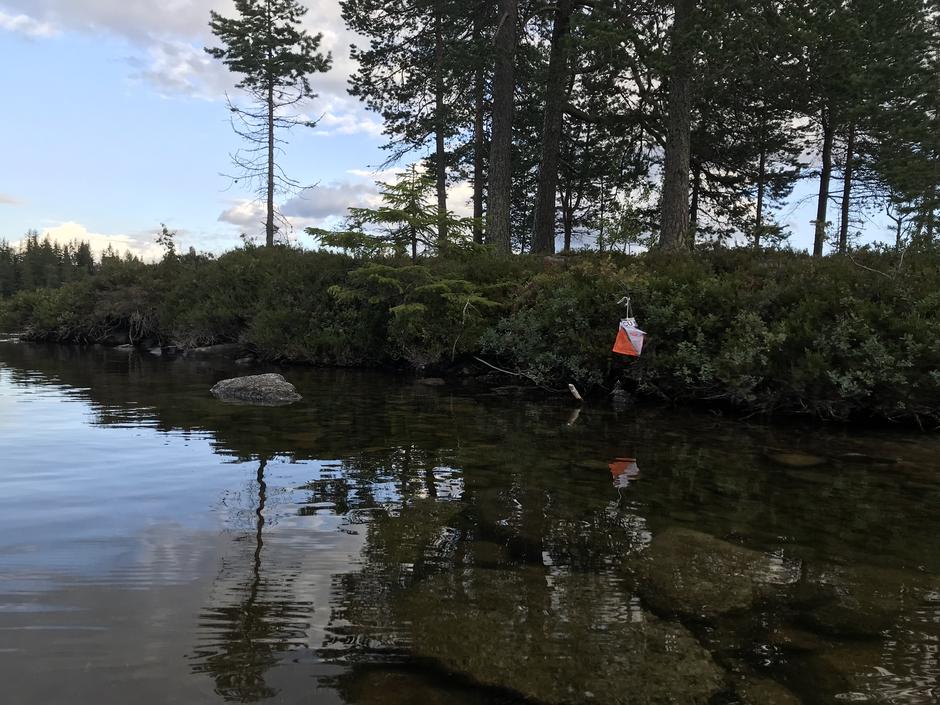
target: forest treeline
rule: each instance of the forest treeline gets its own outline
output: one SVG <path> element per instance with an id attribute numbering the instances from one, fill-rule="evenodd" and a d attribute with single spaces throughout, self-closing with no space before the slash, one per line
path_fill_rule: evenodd
<path id="1" fill-rule="evenodd" d="M 48 236 L 41 238 L 37 232 L 29 231 L 19 246 L 15 246 L 4 240 L 0 240 L 0 298 L 8 297 L 17 292 L 47 287 L 54 287 L 86 277 L 95 271 L 100 261 L 95 258 L 88 242 L 76 242 L 61 244 L 52 241 Z M 105 258 L 118 256 L 112 249 L 105 253 Z"/>
<path id="2" fill-rule="evenodd" d="M 933 238 L 940 209 L 940 3 L 933 0 L 579 0 L 341 0 L 344 21 L 367 40 L 352 49 L 359 68 L 351 79 L 351 92 L 383 118 L 390 162 L 428 153 L 427 166 L 435 181 L 439 212 L 452 210 L 446 187 L 457 180 L 473 183 L 474 238 L 502 251 L 554 252 L 557 238 L 566 251 L 580 236 L 601 249 L 625 241 L 683 249 L 703 241 L 729 238 L 772 245 L 787 233 L 774 214 L 800 179 L 811 179 L 818 194 L 814 253 L 821 256 L 827 243 L 845 253 L 854 234 L 873 220 L 891 226 L 886 239 L 900 247 L 908 237 Z M 444 240 L 447 228 L 442 218 L 438 235 Z"/>

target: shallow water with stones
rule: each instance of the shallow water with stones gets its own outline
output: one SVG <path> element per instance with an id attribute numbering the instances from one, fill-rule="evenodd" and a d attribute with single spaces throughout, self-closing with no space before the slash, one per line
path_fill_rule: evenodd
<path id="1" fill-rule="evenodd" d="M 0 702 L 18 705 L 248 702 L 389 705 L 752 703 L 762 705 L 854 702 L 923 705 L 940 701 L 940 441 L 936 434 L 751 423 L 651 406 L 623 409 L 544 398 L 467 381 L 432 387 L 380 373 L 293 368 L 285 371 L 305 400 L 287 408 L 229 405 L 208 396 L 212 383 L 245 371 L 218 360 L 162 359 L 110 350 L 0 342 Z"/>

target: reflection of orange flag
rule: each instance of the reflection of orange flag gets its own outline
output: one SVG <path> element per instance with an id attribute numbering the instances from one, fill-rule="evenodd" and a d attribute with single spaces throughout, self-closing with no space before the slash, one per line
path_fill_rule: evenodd
<path id="1" fill-rule="evenodd" d="M 639 357 L 639 354 L 622 326 L 620 325 L 613 350 L 613 352 L 623 355 L 637 357 Z"/>
<path id="2" fill-rule="evenodd" d="M 616 478 L 631 469 L 631 467 L 636 465 L 636 460 L 632 458 L 618 458 L 609 464 L 609 468 L 613 477 Z"/>
<path id="3" fill-rule="evenodd" d="M 629 485 L 631 480 L 637 478 L 640 474 L 636 459 L 632 458 L 616 458 L 613 462 L 609 463 L 609 467 L 612 477 L 614 486 L 618 488 L 625 488 Z"/>

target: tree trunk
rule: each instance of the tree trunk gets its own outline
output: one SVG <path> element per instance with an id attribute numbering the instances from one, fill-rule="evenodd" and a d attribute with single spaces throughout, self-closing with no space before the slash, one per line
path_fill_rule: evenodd
<path id="1" fill-rule="evenodd" d="M 760 154 L 759 157 L 759 167 L 757 181 L 757 192 L 756 215 L 753 242 L 755 249 L 760 247 L 762 234 L 763 222 L 763 209 L 766 173 L 766 162 L 767 158 L 765 146 L 761 138 Z"/>
<path id="2" fill-rule="evenodd" d="M 662 226 L 659 244 L 660 249 L 679 251 L 686 249 L 688 241 L 690 208 L 689 201 L 689 180 L 691 145 L 691 101 L 690 88 L 693 56 L 691 38 L 692 22 L 697 0 L 675 0 L 675 17 L 671 35 L 671 67 L 669 77 L 668 107 L 662 204 Z"/>
<path id="3" fill-rule="evenodd" d="M 554 20 L 545 95 L 541 153 L 537 191 L 535 199 L 532 244 L 532 249 L 534 253 L 550 254 L 555 251 L 555 235 L 558 164 L 564 109 L 567 99 L 566 87 L 568 70 L 568 38 L 573 7 L 573 0 L 558 0 Z"/>
<path id="4" fill-rule="evenodd" d="M 435 148 L 436 182 L 438 213 L 438 244 L 439 248 L 443 247 L 447 240 L 447 197 L 445 136 L 446 120 L 444 98 L 445 87 L 444 68 L 443 16 L 444 10 L 442 1 L 438 0 L 435 10 Z"/>
<path id="5" fill-rule="evenodd" d="M 903 217 L 899 214 L 893 215 L 889 205 L 886 209 L 888 217 L 895 222 L 896 240 L 896 244 L 895 248 L 898 253 L 900 252 L 902 247 Z"/>
<path id="6" fill-rule="evenodd" d="M 274 88 L 273 82 L 269 82 L 267 94 L 267 173 L 266 196 L 266 247 L 273 247 L 275 230 L 274 213 L 275 169 L 275 132 L 274 125 L 275 121 Z"/>
<path id="7" fill-rule="evenodd" d="M 495 64 L 492 93 L 493 99 L 486 223 L 486 240 L 497 252 L 511 253 L 510 217 L 512 165 L 511 153 L 515 79 L 514 74 L 517 17 L 518 13 L 517 0 L 500 0 L 500 18 L 495 40 Z"/>
<path id="8" fill-rule="evenodd" d="M 852 184 L 856 135 L 856 127 L 853 121 L 849 127 L 846 144 L 846 153 L 843 171 L 843 191 L 841 207 L 841 217 L 839 239 L 839 254 L 845 255 L 847 251 L 850 214 Z"/>
<path id="9" fill-rule="evenodd" d="M 474 122 L 473 129 L 474 137 L 473 180 L 473 214 L 474 222 L 473 231 L 474 243 L 483 244 L 483 220 L 485 157 L 484 158 L 485 138 L 485 78 L 482 57 L 478 57 L 474 80 Z M 481 42 L 481 20 L 478 14 L 474 20 L 473 34 L 475 47 L 479 47 Z"/>
<path id="10" fill-rule="evenodd" d="M 695 241 L 700 204 L 701 180 L 701 168 L 697 165 L 692 165 L 691 198 L 689 213 L 688 243 L 689 249 L 694 249 L 695 245 Z"/>
<path id="11" fill-rule="evenodd" d="M 822 161 L 815 227 L 814 248 L 813 257 L 822 257 L 826 231 L 829 191 L 832 168 L 832 157 L 834 134 L 828 110 L 824 109 L 822 113 L 823 143 Z"/>
<path id="12" fill-rule="evenodd" d="M 574 215 L 574 200 L 570 183 L 564 186 L 561 201 L 562 218 L 564 238 L 563 252 L 570 252 L 572 236 Z"/>
<path id="13" fill-rule="evenodd" d="M 935 212 L 940 201 L 940 188 L 934 186 L 930 195 L 929 203 L 927 203 L 926 226 L 926 238 L 928 243 L 932 243 L 934 238 L 935 226 Z"/>

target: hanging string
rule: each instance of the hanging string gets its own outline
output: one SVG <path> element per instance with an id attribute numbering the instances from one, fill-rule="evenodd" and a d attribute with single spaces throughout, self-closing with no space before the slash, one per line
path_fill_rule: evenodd
<path id="1" fill-rule="evenodd" d="M 618 301 L 618 305 L 625 305 L 627 310 L 626 314 L 626 318 L 632 318 L 632 314 L 631 297 L 625 296 Z"/>

